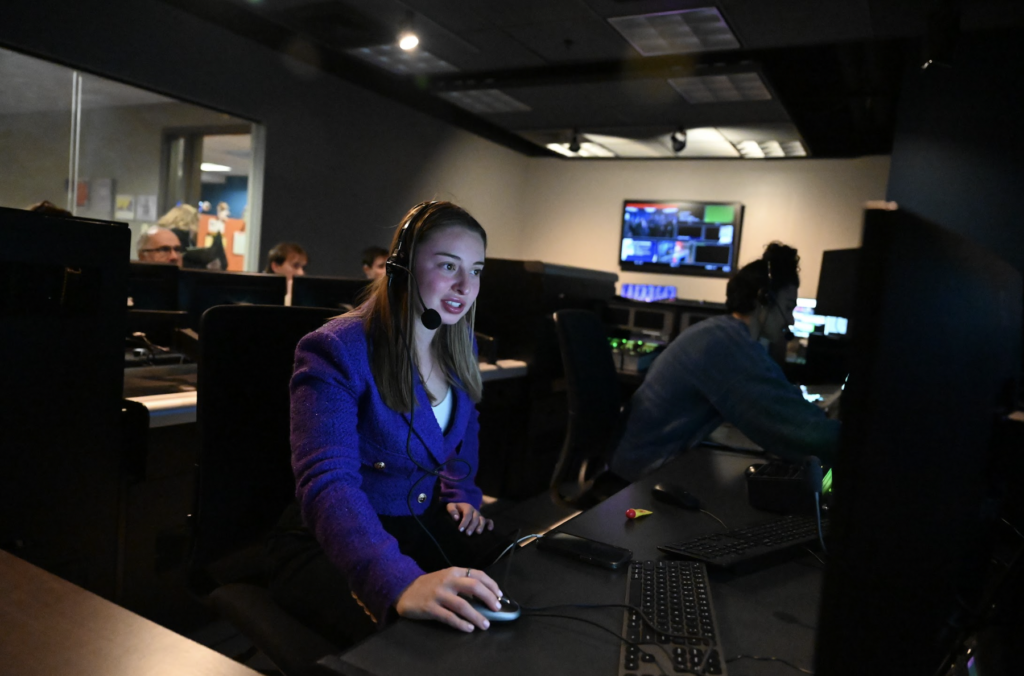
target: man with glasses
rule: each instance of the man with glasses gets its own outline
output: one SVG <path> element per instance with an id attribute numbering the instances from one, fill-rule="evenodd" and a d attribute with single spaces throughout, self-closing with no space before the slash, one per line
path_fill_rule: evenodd
<path id="1" fill-rule="evenodd" d="M 177 235 L 169 229 L 159 226 L 150 226 L 143 231 L 138 240 L 137 245 L 138 260 L 142 262 L 175 264 L 181 268 L 183 248 Z"/>

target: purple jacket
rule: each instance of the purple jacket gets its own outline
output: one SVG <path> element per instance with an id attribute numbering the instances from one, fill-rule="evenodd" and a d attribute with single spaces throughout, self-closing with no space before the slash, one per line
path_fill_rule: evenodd
<path id="1" fill-rule="evenodd" d="M 305 337 L 297 345 L 291 389 L 291 432 L 292 466 L 297 482 L 296 493 L 304 519 L 330 560 L 346 577 L 356 597 L 380 625 L 405 588 L 424 572 L 412 559 L 400 552 L 397 541 L 384 530 L 377 515 L 410 515 L 410 506 L 420 515 L 427 509 L 437 478 L 425 475 L 405 454 L 409 415 L 396 413 L 382 402 L 370 369 L 366 337 L 361 318 L 341 317 Z M 457 458 L 466 462 L 448 463 L 450 476 L 469 476 L 457 484 L 441 479 L 443 502 L 468 502 L 479 509 L 483 493 L 473 483 L 478 464 L 478 413 L 471 399 L 460 388 L 454 388 L 455 401 L 448 433 L 443 434 L 431 410 L 428 398 L 417 372 L 415 384 L 416 405 L 409 451 L 419 464 L 430 469 Z"/>

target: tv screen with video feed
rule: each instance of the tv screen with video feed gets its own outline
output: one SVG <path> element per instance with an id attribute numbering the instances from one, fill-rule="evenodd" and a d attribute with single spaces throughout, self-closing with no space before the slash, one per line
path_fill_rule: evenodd
<path id="1" fill-rule="evenodd" d="M 628 200 L 624 203 L 620 252 L 620 269 L 645 272 L 728 277 L 737 267 L 743 211 L 741 203 L 655 200 Z"/>

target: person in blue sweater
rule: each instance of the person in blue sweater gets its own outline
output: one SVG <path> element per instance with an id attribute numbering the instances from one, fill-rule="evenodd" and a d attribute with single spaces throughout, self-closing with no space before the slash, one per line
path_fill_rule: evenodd
<path id="1" fill-rule="evenodd" d="M 299 515 L 270 542 L 274 597 L 303 621 L 339 643 L 352 643 L 398 616 L 437 620 L 465 632 L 488 628 L 489 622 L 470 603 L 470 598 L 497 610 L 502 590 L 479 568 L 490 564 L 510 541 L 492 532 L 494 524 L 479 513 L 483 492 L 473 483 L 478 464 L 478 403 L 483 390 L 474 348 L 473 325 L 485 254 L 486 234 L 475 218 L 450 202 L 426 202 L 412 208 L 395 234 L 387 275 L 373 282 L 365 303 L 303 338 L 297 347 L 291 390 L 291 447 Z"/>
<path id="2" fill-rule="evenodd" d="M 729 422 L 767 451 L 787 459 L 797 460 L 812 454 L 831 465 L 838 448 L 841 424 L 804 399 L 799 389 L 788 382 L 779 365 L 768 354 L 767 345 L 780 340 L 792 322 L 799 284 L 799 257 L 796 250 L 777 242 L 767 246 L 762 258 L 747 265 L 730 279 L 727 286 L 727 314 L 707 319 L 686 329 L 656 358 L 633 398 L 625 431 L 609 465 L 617 476 L 632 482 L 705 439 L 724 420 Z"/>

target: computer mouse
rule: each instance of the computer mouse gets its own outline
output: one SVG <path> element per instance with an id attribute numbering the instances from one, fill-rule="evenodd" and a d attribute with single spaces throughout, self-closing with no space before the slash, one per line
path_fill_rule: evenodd
<path id="1" fill-rule="evenodd" d="M 521 609 L 518 603 L 504 596 L 499 598 L 500 610 L 495 610 L 486 606 L 477 599 L 470 599 L 471 606 L 487 619 L 492 622 L 504 622 L 516 620 L 521 616 Z"/>
<path id="2" fill-rule="evenodd" d="M 701 502 L 678 484 L 664 482 L 655 485 L 652 489 L 652 496 L 659 501 L 688 509 L 697 510 L 701 509 Z"/>
<path id="3" fill-rule="evenodd" d="M 758 471 L 757 470 L 765 465 L 765 463 L 755 463 L 747 467 L 745 471 L 745 477 L 748 478 Z"/>

